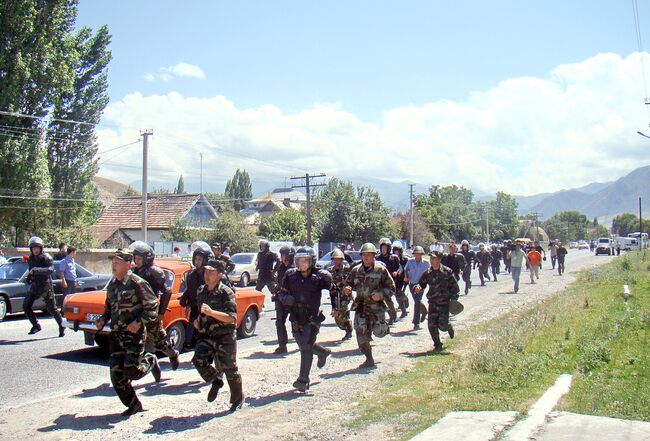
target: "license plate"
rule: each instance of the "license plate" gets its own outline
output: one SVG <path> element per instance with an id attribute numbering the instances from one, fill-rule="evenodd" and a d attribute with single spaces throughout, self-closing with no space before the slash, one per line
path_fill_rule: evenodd
<path id="1" fill-rule="evenodd" d="M 86 315 L 86 320 L 90 322 L 94 322 L 100 319 L 102 315 L 103 314 L 94 314 L 90 313 Z"/>

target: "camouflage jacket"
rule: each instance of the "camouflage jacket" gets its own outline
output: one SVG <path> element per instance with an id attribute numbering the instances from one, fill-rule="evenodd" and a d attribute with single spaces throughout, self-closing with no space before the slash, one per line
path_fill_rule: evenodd
<path id="1" fill-rule="evenodd" d="M 384 299 L 388 298 L 394 294 L 396 289 L 394 281 L 386 268 L 381 263 L 375 262 L 372 267 L 367 268 L 362 264 L 355 266 L 350 272 L 347 285 L 351 287 L 356 292 L 356 296 L 352 308 L 357 311 L 373 313 L 381 313 L 385 311 L 385 307 Z M 371 296 L 376 292 L 382 298 L 376 302 Z"/>
<path id="2" fill-rule="evenodd" d="M 330 290 L 330 295 L 333 306 L 338 304 L 338 297 L 346 298 L 343 289 L 347 284 L 347 279 L 350 272 L 350 265 L 344 260 L 340 267 L 336 267 L 332 261 L 325 269 L 331 274 L 332 280 L 332 284 Z"/>
<path id="3" fill-rule="evenodd" d="M 113 278 L 107 286 L 107 291 L 104 312 L 102 317 L 107 322 L 111 321 L 111 330 L 124 331 L 129 324 L 135 321 L 146 323 L 156 320 L 158 308 L 158 300 L 150 286 L 146 281 L 129 271 L 122 281 Z"/>
<path id="4" fill-rule="evenodd" d="M 428 286 L 427 298 L 429 303 L 442 304 L 447 304 L 451 298 L 457 299 L 459 295 L 459 287 L 456 279 L 454 276 L 453 270 L 441 264 L 439 271 L 430 267 L 422 276 L 418 284 L 423 290 Z"/>
<path id="5" fill-rule="evenodd" d="M 159 313 L 164 313 L 167 309 L 171 296 L 171 290 L 165 285 L 166 278 L 165 274 L 161 268 L 152 264 L 151 266 L 143 266 L 139 268 L 135 267 L 134 269 L 134 273 L 145 280 L 151 287 L 156 296 L 160 297 L 159 306 Z"/>
<path id="6" fill-rule="evenodd" d="M 220 336 L 235 332 L 236 328 L 237 311 L 236 298 L 234 291 L 221 281 L 213 290 L 209 290 L 207 285 L 202 285 L 199 289 L 197 296 L 197 303 L 200 311 L 202 304 L 208 305 L 212 309 L 227 314 L 235 319 L 235 323 L 227 324 L 201 313 L 198 318 L 198 333 L 207 336 Z"/>

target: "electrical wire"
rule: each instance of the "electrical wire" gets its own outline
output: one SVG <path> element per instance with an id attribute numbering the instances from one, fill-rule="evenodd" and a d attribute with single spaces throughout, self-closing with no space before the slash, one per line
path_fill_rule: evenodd
<path id="1" fill-rule="evenodd" d="M 648 92 L 645 69 L 643 46 L 639 16 L 639 13 L 637 0 L 632 0 L 633 13 L 634 17 L 635 32 L 635 36 L 637 41 L 637 46 L 639 53 L 641 68 L 642 83 L 643 83 L 645 98 L 645 106 L 649 121 L 650 119 L 650 95 L 649 97 Z"/>
<path id="2" fill-rule="evenodd" d="M 97 154 L 99 155 L 124 148 L 138 143 L 142 140 L 140 139 L 130 143 L 121 145 L 116 147 L 107 149 L 108 150 L 98 151 Z"/>
<path id="3" fill-rule="evenodd" d="M 32 115 L 16 112 L 12 112 L 0 110 L 0 115 L 19 117 L 23 118 L 36 119 L 43 119 L 47 116 L 42 116 Z M 94 126 L 98 124 L 92 123 L 67 119 L 53 118 L 49 120 L 52 121 L 61 122 L 82 125 Z"/>

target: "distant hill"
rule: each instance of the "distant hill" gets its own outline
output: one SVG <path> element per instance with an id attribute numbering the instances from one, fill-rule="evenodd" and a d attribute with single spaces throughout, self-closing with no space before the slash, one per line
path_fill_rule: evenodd
<path id="1" fill-rule="evenodd" d="M 596 217 L 608 224 L 614 216 L 625 212 L 638 213 L 638 198 L 641 197 L 646 206 L 643 211 L 646 217 L 650 212 L 650 165 L 636 169 L 616 181 L 607 183 L 593 183 L 577 189 L 560 191 L 546 196 L 525 211 L 537 211 L 543 213 L 544 220 L 561 211 L 574 210 L 582 212 L 590 219 Z M 524 208 L 520 206 L 520 211 Z"/>
<path id="2" fill-rule="evenodd" d="M 129 186 L 103 177 L 96 176 L 93 178 L 93 182 L 98 193 L 100 199 L 105 207 L 110 205 L 116 198 L 122 196 Z"/>

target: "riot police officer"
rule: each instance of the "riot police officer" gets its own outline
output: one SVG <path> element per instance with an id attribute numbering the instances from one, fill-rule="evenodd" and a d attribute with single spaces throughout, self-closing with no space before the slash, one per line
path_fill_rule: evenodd
<path id="1" fill-rule="evenodd" d="M 476 260 L 475 252 L 470 249 L 469 243 L 466 239 L 461 242 L 461 249 L 460 254 L 462 254 L 465 260 L 465 266 L 462 272 L 462 277 L 465 285 L 464 289 L 465 295 L 468 295 L 472 285 L 471 276 L 472 268 Z"/>
<path id="2" fill-rule="evenodd" d="M 146 339 L 152 344 L 156 351 L 162 352 L 169 357 L 170 363 L 173 370 L 177 369 L 179 365 L 178 352 L 172 347 L 168 338 L 162 322 L 171 298 L 171 289 L 165 284 L 166 276 L 161 268 L 153 264 L 155 256 L 155 252 L 149 245 L 142 241 L 136 241 L 131 244 L 129 248 L 134 256 L 135 269 L 132 271 L 147 282 L 154 292 L 159 301 L 157 318 L 146 325 Z"/>
<path id="3" fill-rule="evenodd" d="M 316 257 L 313 249 L 309 247 L 301 247 L 295 252 L 295 267 L 286 272 L 280 294 L 281 302 L 290 309 L 289 317 L 292 327 L 292 332 L 300 350 L 301 358 L 299 378 L 292 385 L 299 391 L 304 392 L 309 389 L 310 381 L 309 377 L 314 355 L 318 358 L 317 366 L 322 369 L 331 351 L 317 344 L 316 340 L 321 324 L 326 319 L 320 308 L 321 304 L 321 291 L 325 289 L 329 290 L 331 286 L 331 276 L 326 270 L 319 270 L 315 269 Z"/>
<path id="4" fill-rule="evenodd" d="M 30 322 L 32 327 L 28 334 L 31 335 L 41 331 L 41 327 L 32 308 L 35 301 L 42 297 L 47 311 L 54 317 L 59 327 L 59 337 L 64 337 L 65 329 L 62 324 L 62 318 L 56 306 L 55 298 L 52 284 L 51 275 L 53 271 L 53 262 L 52 258 L 49 254 L 44 252 L 44 243 L 40 237 L 34 236 L 29 241 L 30 255 L 28 259 L 28 274 L 26 282 L 31 286 L 25 298 L 23 304 L 24 311 Z"/>
<path id="5" fill-rule="evenodd" d="M 196 337 L 195 330 L 193 323 L 199 315 L 199 306 L 197 302 L 197 294 L 200 286 L 204 284 L 204 267 L 210 259 L 214 257 L 209 245 L 203 241 L 196 241 L 191 244 L 193 268 L 188 273 L 185 280 L 186 284 L 186 289 L 179 299 L 179 305 L 189 308 L 189 322 L 187 328 L 185 343 L 186 347 L 190 348 L 194 347 L 194 341 Z"/>
<path id="6" fill-rule="evenodd" d="M 400 268 L 396 276 L 394 275 L 393 277 L 396 287 L 395 297 L 401 310 L 401 314 L 399 318 L 405 318 L 408 314 L 409 303 L 407 295 L 405 293 L 405 269 L 408 259 L 404 255 L 402 242 L 395 240 L 392 245 L 392 251 L 395 256 L 397 256 L 400 262 Z"/>
<path id="7" fill-rule="evenodd" d="M 276 288 L 274 284 L 273 270 L 278 258 L 270 249 L 270 243 L 266 240 L 260 240 L 259 245 L 259 251 L 257 255 L 256 268 L 258 272 L 258 280 L 256 286 L 256 290 L 261 291 L 266 286 L 272 294 L 275 292 Z"/>
<path id="8" fill-rule="evenodd" d="M 275 291 L 272 296 L 271 300 L 275 303 L 276 317 L 276 331 L 278 339 L 278 348 L 273 352 L 276 354 L 283 354 L 287 353 L 288 334 L 286 328 L 286 321 L 288 317 L 288 310 L 280 300 L 278 294 L 282 286 L 283 281 L 287 271 L 294 267 L 294 258 L 295 250 L 285 244 L 279 249 L 280 258 L 275 267 L 274 272 L 276 276 L 275 287 Z"/>

